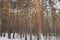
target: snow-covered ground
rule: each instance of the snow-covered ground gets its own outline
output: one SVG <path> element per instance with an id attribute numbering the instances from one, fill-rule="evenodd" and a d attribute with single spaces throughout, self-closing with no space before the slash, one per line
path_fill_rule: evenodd
<path id="1" fill-rule="evenodd" d="M 3 34 L 1 38 L 0 36 L 0 40 L 25 40 L 25 37 L 20 38 L 20 37 L 19 33 L 18 36 L 16 32 L 15 34 L 15 38 L 12 38 L 13 32 L 11 35 L 11 39 L 8 39 L 8 36 L 6 32 L 5 37 L 3 37 Z M 49 36 L 45 36 L 44 35 L 43 40 L 60 40 L 60 37 L 58 36 L 51 36 L 47 35 Z M 37 36 L 32 35 L 32 40 L 37 40 Z M 30 40 L 30 35 L 27 34 L 27 40 Z"/>
<path id="2" fill-rule="evenodd" d="M 13 38 L 12 34 L 13 36 L 13 32 L 11 35 L 11 39 L 8 39 L 8 33 L 6 33 L 4 38 L 2 34 L 2 37 L 0 37 L 0 40 L 25 40 L 25 36 L 21 38 L 20 39 L 20 35 L 16 33 L 15 32 L 15 36 L 14 34 L 15 38 Z M 33 34 L 32 39 L 33 40 L 37 40 L 37 36 L 34 36 Z M 30 35 L 27 34 L 27 40 L 30 40 Z M 4 33 L 3 32 L 3 34 L 4 34 Z M 23 36 L 23 35 L 22 34 L 22 36 Z"/>

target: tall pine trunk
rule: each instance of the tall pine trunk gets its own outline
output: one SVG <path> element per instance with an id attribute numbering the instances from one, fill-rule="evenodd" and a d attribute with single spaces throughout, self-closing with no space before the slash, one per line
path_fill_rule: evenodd
<path id="1" fill-rule="evenodd" d="M 39 25 L 38 30 L 38 40 L 41 40 L 39 39 L 43 40 L 42 33 L 42 19 L 40 11 L 39 4 L 38 0 L 34 0 L 34 2 L 36 10 L 36 16 L 38 23 L 38 27 Z"/>

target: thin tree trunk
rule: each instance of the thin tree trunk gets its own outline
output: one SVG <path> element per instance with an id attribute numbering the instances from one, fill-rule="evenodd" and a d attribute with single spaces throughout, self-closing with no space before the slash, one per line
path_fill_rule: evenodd
<path id="1" fill-rule="evenodd" d="M 28 13 L 29 21 L 30 33 L 30 40 L 32 40 L 32 18 L 31 7 L 31 0 L 27 1 L 29 2 L 29 6 L 28 10 L 29 12 Z"/>
<path id="2" fill-rule="evenodd" d="M 29 7 L 29 13 L 28 14 L 29 18 L 29 22 L 30 32 L 30 40 L 32 40 L 32 16 L 31 18 L 32 14 L 31 16 L 31 11 Z"/>
<path id="3" fill-rule="evenodd" d="M 10 17 L 9 13 L 10 15 L 9 11 L 10 5 L 8 1 L 10 0 L 5 0 L 5 8 L 4 9 L 9 21 L 8 21 L 9 26 L 8 24 L 7 28 L 8 26 L 8 38 L 10 38 L 11 34 L 10 36 L 11 32 L 10 26 L 10 22 L 9 18 L 10 20 Z"/>
<path id="4" fill-rule="evenodd" d="M 9 30 L 8 34 L 8 38 L 11 39 L 11 32 Z"/>
<path id="5" fill-rule="evenodd" d="M 54 33 L 55 38 L 56 37 L 56 33 L 57 21 L 57 17 L 56 10 L 53 6 L 54 2 L 51 0 L 49 0 L 49 3 L 51 8 L 51 12 L 52 20 L 52 24 L 51 33 Z M 56 40 L 56 38 L 54 39 Z"/>
<path id="6" fill-rule="evenodd" d="M 13 34 L 13 38 L 15 38 L 15 31 Z"/>

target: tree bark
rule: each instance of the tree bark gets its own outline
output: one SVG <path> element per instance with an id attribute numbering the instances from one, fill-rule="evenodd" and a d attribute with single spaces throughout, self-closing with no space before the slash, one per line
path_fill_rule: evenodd
<path id="1" fill-rule="evenodd" d="M 38 40 L 40 39 L 43 40 L 42 37 L 43 39 L 42 34 L 42 19 L 40 11 L 39 4 L 38 0 L 34 0 L 34 2 L 36 10 L 36 16 L 39 28 L 38 29 Z"/>

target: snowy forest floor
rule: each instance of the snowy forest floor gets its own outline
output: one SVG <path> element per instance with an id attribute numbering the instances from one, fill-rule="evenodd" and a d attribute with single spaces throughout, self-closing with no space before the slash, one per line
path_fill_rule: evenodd
<path id="1" fill-rule="evenodd" d="M 11 39 L 8 38 L 8 33 L 5 33 L 5 37 L 3 37 L 4 32 L 3 34 L 2 32 L 2 37 L 0 37 L 0 40 L 25 40 L 25 36 L 21 38 L 20 39 L 20 35 L 16 33 L 15 33 L 14 37 L 16 38 L 13 38 L 13 33 L 11 33 Z M 37 36 L 34 36 L 33 34 L 32 39 L 33 40 L 37 40 Z M 30 35 L 27 34 L 27 40 L 30 40 Z M 23 36 L 23 35 L 22 34 L 22 36 Z"/>
<path id="2" fill-rule="evenodd" d="M 8 33 L 5 33 L 5 37 L 3 37 L 3 33 L 4 34 L 3 32 L 2 37 L 0 37 L 0 40 L 25 40 L 25 37 L 20 38 L 20 35 L 16 33 L 15 34 L 14 36 L 16 37 L 14 39 L 12 35 L 14 34 L 12 32 L 11 36 L 11 39 L 8 39 Z M 43 36 L 43 40 L 60 40 L 60 36 Z M 37 40 L 37 36 L 32 35 L 32 40 Z M 27 34 L 27 40 L 30 40 L 30 36 L 31 35 Z"/>

